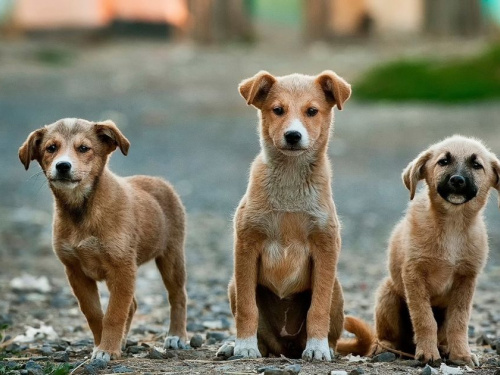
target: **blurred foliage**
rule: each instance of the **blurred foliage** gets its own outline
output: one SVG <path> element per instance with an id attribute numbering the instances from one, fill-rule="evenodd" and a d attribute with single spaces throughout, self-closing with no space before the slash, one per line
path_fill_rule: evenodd
<path id="1" fill-rule="evenodd" d="M 500 45 L 495 45 L 482 54 L 472 58 L 440 62 L 429 60 L 401 60 L 382 65 L 367 72 L 354 87 L 353 92 L 358 99 L 369 100 L 380 100 L 403 101 L 416 100 L 420 101 L 459 102 L 481 100 L 492 98 L 500 98 Z"/>
<path id="2" fill-rule="evenodd" d="M 41 48 L 36 51 L 34 56 L 36 60 L 47 65 L 60 66 L 64 66 L 69 64 L 73 59 L 73 53 L 65 49 L 49 47 L 44 47 L 46 48 Z"/>

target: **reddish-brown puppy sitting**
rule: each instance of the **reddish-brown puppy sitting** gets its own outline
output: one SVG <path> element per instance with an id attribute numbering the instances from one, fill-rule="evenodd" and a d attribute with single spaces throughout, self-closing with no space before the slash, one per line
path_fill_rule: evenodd
<path id="1" fill-rule="evenodd" d="M 165 348 L 182 348 L 187 338 L 186 327 L 186 305 L 184 249 L 185 214 L 182 203 L 170 184 L 159 178 L 144 176 L 118 177 L 107 168 L 108 156 L 118 147 L 125 156 L 130 144 L 112 121 L 94 123 L 85 120 L 68 118 L 43 127 L 31 133 L 19 150 L 19 158 L 27 170 L 31 160 L 37 160 L 47 178 L 55 199 L 53 230 L 53 246 L 55 252 L 65 267 L 69 282 L 92 331 L 95 345 L 93 357 L 107 360 L 120 357 L 122 343 L 126 338 L 137 305 L 134 295 L 136 272 L 139 265 L 154 258 L 168 292 L 171 310 L 169 335 L 165 342 Z M 105 281 L 110 291 L 109 307 L 103 316 L 96 281 Z"/>
<path id="2" fill-rule="evenodd" d="M 478 363 L 477 358 L 470 351 L 467 332 L 477 278 L 486 261 L 488 250 L 487 232 L 483 218 L 483 210 L 486 204 L 490 188 L 500 189 L 500 161 L 479 140 L 458 136 L 454 136 L 431 146 L 410 163 L 403 173 L 403 180 L 410 193 L 411 202 L 405 215 L 393 231 L 389 247 L 389 265 L 390 275 L 379 287 L 375 311 L 376 332 L 379 343 L 377 350 L 381 351 L 388 347 L 414 353 L 419 360 L 431 362 L 440 360 L 440 351 L 454 363 L 474 365 Z M 417 183 L 425 179 L 425 189 L 416 194 Z"/>
<path id="3" fill-rule="evenodd" d="M 352 351 L 358 346 L 369 346 L 357 350 L 366 353 L 372 342 L 368 328 L 352 318 L 347 321 L 351 329 L 366 336 L 367 342 L 353 342 L 349 348 L 337 346 L 344 322 L 342 290 L 335 271 L 341 245 L 339 224 L 331 190 L 331 168 L 327 153 L 333 119 L 333 106 L 341 109 L 351 93 L 350 85 L 332 71 L 326 71 L 317 76 L 293 75 L 277 77 L 263 71 L 241 83 L 238 89 L 246 102 L 259 110 L 261 152 L 252 164 L 248 189 L 240 203 L 235 216 L 234 276 L 229 285 L 229 297 L 232 311 L 235 317 L 237 334 L 233 354 L 253 358 L 271 354 L 331 361 L 334 348 L 341 352 Z M 220 348 L 220 353 L 228 353 L 228 346 Z"/>

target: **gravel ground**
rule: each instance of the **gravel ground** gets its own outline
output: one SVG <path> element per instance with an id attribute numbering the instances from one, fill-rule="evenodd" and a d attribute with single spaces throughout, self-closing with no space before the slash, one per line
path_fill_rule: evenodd
<path id="1" fill-rule="evenodd" d="M 196 349 L 163 353 L 160 348 L 168 321 L 168 301 L 158 273 L 151 263 L 141 268 L 137 284 L 138 307 L 125 357 L 102 368 L 87 362 L 75 372 L 88 373 L 131 372 L 202 373 L 254 373 L 268 365 L 284 370 L 287 365 L 300 365 L 302 373 L 326 374 L 334 370 L 363 370 L 366 374 L 423 373 L 430 371 L 398 359 L 392 362 L 358 362 L 339 357 L 332 363 L 306 363 L 299 360 L 277 359 L 221 361 L 214 360 L 216 349 L 235 332 L 225 290 L 232 268 L 231 216 L 246 187 L 249 164 L 258 151 L 255 110 L 247 107 L 236 91 L 237 82 L 263 68 L 278 75 L 296 71 L 313 74 L 330 68 L 352 81 L 364 69 L 386 59 L 419 54 L 443 57 L 474 52 L 484 46 L 482 42 L 418 44 L 400 43 L 328 46 L 317 45 L 304 49 L 286 50 L 269 46 L 253 49 L 239 46 L 205 49 L 138 40 L 75 44 L 20 40 L 0 43 L 0 148 L 2 152 L 0 182 L 0 324 L 7 323 L 7 336 L 35 335 L 33 342 L 10 344 L 0 356 L 11 358 L 32 355 L 37 361 L 1 362 L 0 374 L 11 368 L 26 374 L 54 371 L 50 364 L 69 363 L 73 369 L 90 355 L 91 335 L 71 293 L 60 265 L 50 249 L 52 196 L 36 165 L 26 173 L 17 157 L 17 150 L 31 130 L 62 117 L 80 117 L 90 119 L 113 118 L 132 142 L 129 156 L 115 155 L 110 165 L 119 175 L 152 174 L 168 178 L 180 193 L 188 211 L 188 237 L 186 251 L 188 266 L 188 335 L 200 335 L 204 345 Z M 406 207 L 409 196 L 400 179 L 400 172 L 416 154 L 433 142 L 455 133 L 480 137 L 500 155 L 500 107 L 498 102 L 476 103 L 448 106 L 421 104 L 360 103 L 353 100 L 336 117 L 336 129 L 330 152 L 334 167 L 334 196 L 343 225 L 343 248 L 338 269 L 346 300 L 346 312 L 372 321 L 373 292 L 385 274 L 386 243 L 390 232 Z M 500 303 L 498 299 L 500 276 L 500 216 L 493 193 L 486 212 L 491 247 L 489 263 L 479 281 L 469 333 L 471 343 L 482 364 L 475 374 L 492 374 L 500 370 L 500 357 L 494 347 L 500 336 Z M 66 57 L 62 63 L 43 63 L 40 52 L 57 50 Z M 103 304 L 107 303 L 107 290 L 102 290 Z M 200 337 L 194 338 L 193 346 L 199 345 Z"/>

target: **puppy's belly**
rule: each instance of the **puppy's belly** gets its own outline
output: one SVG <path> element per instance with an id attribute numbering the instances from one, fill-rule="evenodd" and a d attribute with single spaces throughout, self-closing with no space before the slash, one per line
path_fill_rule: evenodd
<path id="1" fill-rule="evenodd" d="M 306 244 L 299 242 L 294 242 L 286 246 L 282 246 L 278 241 L 269 241 L 261 257 L 259 268 L 259 276 L 258 283 L 266 287 L 279 297 L 282 298 L 311 288 L 311 264 L 308 247 Z"/>

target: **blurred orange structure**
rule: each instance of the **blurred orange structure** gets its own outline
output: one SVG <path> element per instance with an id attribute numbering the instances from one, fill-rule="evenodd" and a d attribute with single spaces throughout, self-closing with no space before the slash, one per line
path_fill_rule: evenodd
<path id="1" fill-rule="evenodd" d="M 116 19 L 128 21 L 159 22 L 164 22 L 180 28 L 184 27 L 188 19 L 188 9 L 186 0 L 149 0 L 145 1 L 129 0 L 42 0 L 16 0 L 12 15 L 14 24 L 23 29 L 86 28 L 104 27 Z"/>

